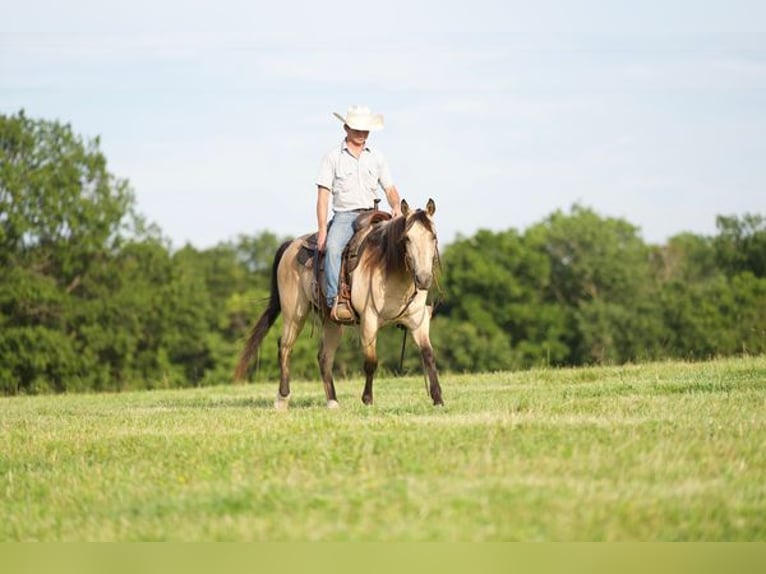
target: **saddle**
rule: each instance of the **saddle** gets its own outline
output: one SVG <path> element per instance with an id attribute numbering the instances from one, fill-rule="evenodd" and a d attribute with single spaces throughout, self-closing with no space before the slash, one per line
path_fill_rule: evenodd
<path id="1" fill-rule="evenodd" d="M 344 302 L 353 313 L 355 317 L 352 323 L 358 323 L 358 315 L 351 304 L 351 277 L 359 262 L 363 243 L 376 224 L 391 219 L 391 214 L 376 209 L 363 212 L 357 217 L 353 224 L 354 234 L 346 246 L 341 259 L 341 268 L 339 282 L 338 298 L 340 302 Z M 327 306 L 323 303 L 325 299 L 322 277 L 324 273 L 324 253 L 317 250 L 317 233 L 300 236 L 301 245 L 297 257 L 298 263 L 308 269 L 313 269 L 314 275 L 314 306 L 324 314 L 328 313 Z"/>

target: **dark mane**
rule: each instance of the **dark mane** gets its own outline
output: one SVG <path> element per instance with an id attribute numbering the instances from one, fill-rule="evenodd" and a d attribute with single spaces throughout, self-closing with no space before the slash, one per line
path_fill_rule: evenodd
<path id="1" fill-rule="evenodd" d="M 368 266 L 381 265 L 387 274 L 406 270 L 404 237 L 408 230 L 416 223 L 421 223 L 430 232 L 435 234 L 435 230 L 432 222 L 425 211 L 418 209 L 409 218 L 399 217 L 379 224 L 370 233 L 365 241 L 365 253 Z"/>

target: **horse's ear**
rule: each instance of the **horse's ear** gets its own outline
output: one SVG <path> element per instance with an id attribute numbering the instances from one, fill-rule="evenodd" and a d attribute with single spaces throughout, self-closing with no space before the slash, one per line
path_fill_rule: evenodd
<path id="1" fill-rule="evenodd" d="M 406 217 L 409 214 L 410 210 L 409 206 L 406 200 L 402 199 L 401 202 L 401 211 L 402 215 Z"/>
<path id="2" fill-rule="evenodd" d="M 426 206 L 426 211 L 429 217 L 431 217 L 435 214 L 436 207 L 435 203 L 433 199 L 429 198 L 429 199 Z"/>

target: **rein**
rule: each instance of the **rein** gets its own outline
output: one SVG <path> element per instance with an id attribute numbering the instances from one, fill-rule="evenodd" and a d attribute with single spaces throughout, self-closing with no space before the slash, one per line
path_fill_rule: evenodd
<path id="1" fill-rule="evenodd" d="M 438 298 L 432 303 L 432 315 L 441 303 L 443 299 L 443 291 L 438 281 L 438 275 L 434 273 L 434 280 L 436 283 L 436 290 L 438 294 Z M 399 325 L 402 330 L 403 334 L 400 357 L 399 373 L 403 372 L 403 364 L 406 350 L 407 332 L 405 328 Z M 396 318 L 401 317 L 417 295 L 418 289 L 416 288 L 400 314 Z M 434 259 L 435 259 L 437 269 L 441 271 L 441 259 L 437 243 L 437 247 Z M 428 305 L 425 304 L 422 317 L 418 326 L 423 322 Z M 428 382 L 424 369 L 424 376 L 426 392 L 429 393 Z"/>
<path id="2" fill-rule="evenodd" d="M 403 258 L 404 268 L 412 273 L 412 290 L 398 313 L 387 321 L 396 322 L 406 314 L 421 290 L 417 288 L 413 271 L 413 265 L 409 256 L 405 251 Z M 421 317 L 414 329 L 418 328 L 423 324 L 430 307 L 432 313 L 440 304 L 443 299 L 443 292 L 439 284 L 437 274 L 433 273 L 438 295 L 435 301 L 430 305 L 426 302 L 423 308 Z M 371 305 L 376 314 L 380 317 L 382 312 L 378 307 L 374 297 L 373 284 L 373 273 L 370 271 L 368 281 L 367 304 Z M 400 357 L 399 371 L 402 372 L 406 349 L 407 329 L 399 323 L 398 327 L 402 329 L 403 334 Z M 436 250 L 434 255 L 433 266 L 436 270 L 441 270 L 441 259 L 437 241 Z M 429 384 L 424 363 L 423 365 L 424 380 L 426 393 L 430 395 Z M 371 235 L 367 235 L 362 244 L 362 248 L 366 248 Z M 403 235 L 407 232 L 414 221 L 411 221 L 403 231 Z M 397 242 L 401 241 L 400 237 Z"/>
<path id="3" fill-rule="evenodd" d="M 400 312 L 389 321 L 394 322 L 401 318 L 406 312 L 420 291 L 417 287 L 415 287 Z M 379 317 L 381 313 L 374 300 L 373 291 L 373 274 L 369 273 L 368 298 Z M 441 260 L 437 242 L 436 253 L 435 251 L 434 260 L 438 269 L 441 269 Z M 411 269 L 409 256 L 405 256 L 404 261 L 405 268 Z M 425 317 L 427 304 L 424 308 L 423 314 L 417 328 L 421 325 Z M 410 222 L 403 232 L 406 233 L 414 222 Z M 437 279 L 437 285 L 440 296 L 442 292 Z M 402 362 L 404 351 L 404 343 L 403 341 Z M 363 241 L 366 243 L 369 236 Z M 413 287 L 415 281 L 413 276 Z M 405 342 L 406 340 L 406 332 L 405 334 Z"/>

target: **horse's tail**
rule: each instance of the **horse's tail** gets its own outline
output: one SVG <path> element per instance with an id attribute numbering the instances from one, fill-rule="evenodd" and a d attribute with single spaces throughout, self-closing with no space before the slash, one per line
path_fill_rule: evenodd
<path id="1" fill-rule="evenodd" d="M 242 351 L 234 373 L 234 381 L 245 380 L 250 363 L 257 352 L 260 345 L 267 333 L 278 317 L 281 311 L 277 273 L 279 264 L 286 250 L 292 242 L 286 241 L 280 246 L 275 255 L 272 267 L 270 294 L 268 306 L 253 327 Z"/>

